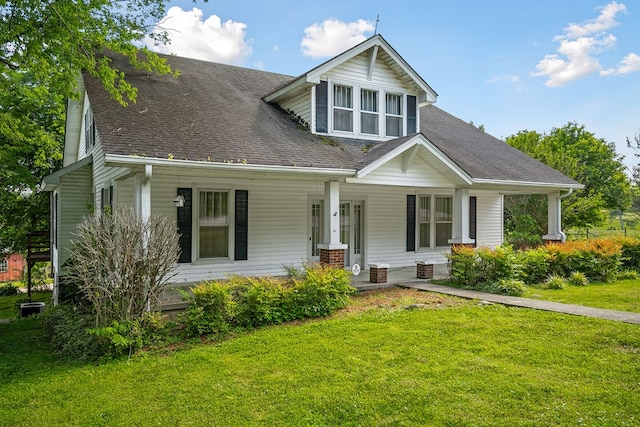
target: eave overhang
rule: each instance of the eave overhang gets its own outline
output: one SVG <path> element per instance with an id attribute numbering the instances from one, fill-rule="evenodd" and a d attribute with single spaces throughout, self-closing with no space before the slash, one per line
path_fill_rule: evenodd
<path id="1" fill-rule="evenodd" d="M 483 189 L 498 190 L 505 194 L 531 194 L 538 193 L 543 194 L 561 191 L 576 190 L 584 188 L 584 185 L 580 184 L 545 182 L 519 181 L 510 180 L 488 179 L 481 179 L 475 178 L 473 182 L 472 188 L 479 189 Z"/>
<path id="2" fill-rule="evenodd" d="M 122 167 L 129 168 L 133 170 L 144 165 L 151 165 L 155 167 L 168 168 L 173 168 L 178 170 L 201 171 L 219 171 L 225 173 L 248 175 L 254 174 L 263 175 L 269 174 L 276 175 L 294 175 L 298 176 L 302 175 L 324 177 L 344 178 L 354 176 L 356 172 L 354 169 L 307 167 L 249 164 L 247 163 L 231 163 L 168 159 L 153 158 L 121 155 L 107 154 L 105 157 L 105 165 L 109 167 Z"/>
<path id="3" fill-rule="evenodd" d="M 55 190 L 60 183 L 61 178 L 93 162 L 93 157 L 94 156 L 90 155 L 55 172 L 51 174 L 44 177 L 41 186 L 42 191 L 51 191 Z"/>

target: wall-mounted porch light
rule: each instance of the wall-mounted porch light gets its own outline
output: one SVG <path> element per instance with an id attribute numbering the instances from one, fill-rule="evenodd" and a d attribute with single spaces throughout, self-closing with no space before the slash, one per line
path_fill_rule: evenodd
<path id="1" fill-rule="evenodd" d="M 183 195 L 177 195 L 173 200 L 174 203 L 177 208 L 181 208 L 184 207 L 185 201 L 185 199 Z"/>

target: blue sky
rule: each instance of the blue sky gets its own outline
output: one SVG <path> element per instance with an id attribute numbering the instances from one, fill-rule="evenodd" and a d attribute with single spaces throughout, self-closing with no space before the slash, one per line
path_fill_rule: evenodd
<path id="1" fill-rule="evenodd" d="M 379 15 L 378 31 L 439 95 L 436 105 L 461 119 L 484 125 L 486 131 L 500 139 L 522 130 L 533 130 L 543 133 L 572 121 L 583 125 L 598 137 L 615 143 L 628 164 L 638 163 L 626 146 L 625 139 L 640 131 L 640 2 L 629 0 L 547 0 L 525 1 L 503 0 L 430 0 L 306 1 L 302 0 L 210 1 L 173 0 L 169 4 L 166 18 L 160 25 L 171 32 L 172 44 L 166 47 L 149 46 L 154 50 L 292 75 L 299 75 L 372 35 Z"/>

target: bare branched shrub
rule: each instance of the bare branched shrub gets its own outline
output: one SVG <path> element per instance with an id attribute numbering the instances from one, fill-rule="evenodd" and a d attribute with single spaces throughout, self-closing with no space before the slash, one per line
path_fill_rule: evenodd
<path id="1" fill-rule="evenodd" d="M 114 322 L 132 321 L 141 318 L 146 311 L 153 310 L 157 304 L 159 295 L 175 274 L 179 251 L 177 228 L 175 222 L 165 217 L 153 215 L 145 222 L 131 207 L 115 206 L 112 213 L 86 217 L 79 225 L 75 235 L 77 239 L 72 242 L 71 254 L 67 276 L 75 281 L 94 311 L 96 326 L 106 326 Z"/>

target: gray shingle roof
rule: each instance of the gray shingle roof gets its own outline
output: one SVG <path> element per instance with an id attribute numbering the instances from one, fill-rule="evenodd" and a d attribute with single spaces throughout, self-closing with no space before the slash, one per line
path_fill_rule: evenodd
<path id="1" fill-rule="evenodd" d="M 137 104 L 123 108 L 110 98 L 95 78 L 85 75 L 85 84 L 105 154 L 133 155 L 165 159 L 172 155 L 174 159 L 204 160 L 214 162 L 245 161 L 250 164 L 332 168 L 352 168 L 355 163 L 350 151 L 327 144 L 327 139 L 313 135 L 299 126 L 282 110 L 261 100 L 264 94 L 292 77 L 272 73 L 178 57 L 166 57 L 173 68 L 180 71 L 180 77 L 158 76 L 132 69 L 119 59 L 114 59 L 114 64 L 124 70 L 130 83 L 138 88 Z"/>
<path id="2" fill-rule="evenodd" d="M 578 183 L 559 172 L 534 159 L 485 132 L 481 131 L 473 126 L 432 105 L 420 109 L 420 124 L 421 132 L 436 146 L 474 179 L 493 179 L 509 181 L 552 183 L 574 185 Z"/>
<path id="3" fill-rule="evenodd" d="M 244 161 L 248 164 L 326 168 L 360 169 L 383 156 L 412 137 L 405 137 L 383 143 L 343 138 L 328 138 L 312 134 L 297 123 L 278 107 L 264 102 L 261 97 L 295 78 L 290 76 L 167 55 L 168 64 L 181 73 L 179 77 L 152 75 L 144 71 L 131 69 L 122 58 L 114 57 L 113 64 L 124 71 L 129 82 L 138 88 L 137 103 L 124 108 L 110 98 L 95 78 L 85 75 L 85 85 L 94 113 L 95 121 L 105 154 L 133 155 L 165 159 L 171 156 L 175 159 L 201 160 L 215 162 L 233 162 Z M 574 181 L 538 162 L 485 133 L 433 106 L 421 108 L 420 118 L 421 132 L 435 145 L 473 178 L 564 184 L 576 185 Z"/>

